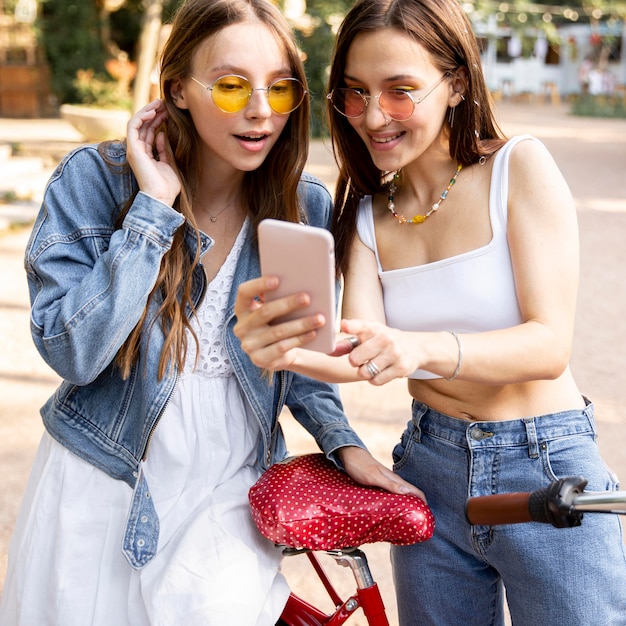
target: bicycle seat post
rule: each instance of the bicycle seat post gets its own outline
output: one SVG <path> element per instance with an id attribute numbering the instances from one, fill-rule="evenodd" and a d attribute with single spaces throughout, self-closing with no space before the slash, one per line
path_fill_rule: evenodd
<path id="1" fill-rule="evenodd" d="M 359 548 L 348 550 L 327 551 L 338 564 L 351 569 L 357 585 L 357 594 L 348 600 L 344 606 L 348 612 L 352 612 L 360 605 L 370 626 L 389 626 L 383 601 L 377 584 L 374 580 L 365 555 Z"/>
<path id="2" fill-rule="evenodd" d="M 337 563 L 345 567 L 349 567 L 352 571 L 359 589 L 365 589 L 370 587 L 375 583 L 365 554 L 359 549 L 347 551 L 340 550 L 338 551 L 329 551 L 328 553 L 335 559 Z"/>

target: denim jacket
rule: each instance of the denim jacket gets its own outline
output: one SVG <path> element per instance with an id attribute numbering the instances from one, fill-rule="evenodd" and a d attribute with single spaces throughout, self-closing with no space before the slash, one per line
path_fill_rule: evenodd
<path id="1" fill-rule="evenodd" d="M 139 191 L 120 228 L 115 229 L 114 222 L 126 200 L 137 190 L 136 180 L 125 164 L 125 146 L 115 143 L 108 148 L 107 159 L 120 167 L 110 168 L 94 146 L 81 147 L 67 155 L 51 177 L 26 250 L 25 264 L 31 301 L 31 332 L 37 348 L 49 366 L 64 380 L 41 410 L 46 430 L 62 445 L 114 478 L 124 481 L 134 490 L 124 544 L 125 554 L 133 567 L 143 567 L 156 553 L 159 523 L 140 464 L 148 451 L 150 438 L 179 378 L 175 368 L 159 381 L 157 371 L 164 338 L 159 322 L 150 324 L 158 307 L 157 297 L 151 299 L 139 359 L 126 381 L 113 363 L 116 354 L 141 317 L 156 280 L 162 259 L 179 227 L 187 229 L 186 239 L 192 255 L 197 242 L 181 213 Z M 224 341 L 237 378 L 262 430 L 257 460 L 260 470 L 287 455 L 285 444 L 277 419 L 285 404 L 331 459 L 338 448 L 349 445 L 365 447 L 346 420 L 337 387 L 286 371 L 277 372 L 271 385 L 241 348 L 234 334 L 234 303 L 238 283 L 261 275 L 257 250 L 251 228 L 239 258 L 229 299 Z M 320 181 L 304 173 L 300 185 L 301 204 L 310 224 L 328 227 L 332 206 L 330 195 Z M 207 282 L 202 267 L 195 268 L 193 298 L 196 305 L 204 295 Z M 214 244 L 208 236 L 201 235 L 202 253 Z"/>

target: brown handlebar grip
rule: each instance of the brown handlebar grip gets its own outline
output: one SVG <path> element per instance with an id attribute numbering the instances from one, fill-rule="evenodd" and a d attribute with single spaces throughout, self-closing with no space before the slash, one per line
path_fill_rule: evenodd
<path id="1" fill-rule="evenodd" d="M 512 493 L 473 497 L 468 500 L 466 506 L 466 515 L 469 522 L 474 525 L 491 525 L 520 523 L 533 521 L 529 509 L 529 492 L 522 493 Z"/>

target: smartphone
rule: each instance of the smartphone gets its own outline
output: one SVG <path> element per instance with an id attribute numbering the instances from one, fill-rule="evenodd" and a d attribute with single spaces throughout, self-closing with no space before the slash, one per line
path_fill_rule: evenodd
<path id="1" fill-rule="evenodd" d="M 261 221 L 258 227 L 258 236 L 261 271 L 262 275 L 275 275 L 281 280 L 278 289 L 265 293 L 265 299 L 269 301 L 300 292 L 307 292 L 311 298 L 311 304 L 307 307 L 277 319 L 275 323 L 296 319 L 321 312 L 327 322 L 317 332 L 316 338 L 302 348 L 327 353 L 333 352 L 335 346 L 336 294 L 334 246 L 334 237 L 324 228 L 272 219 L 266 219 Z"/>

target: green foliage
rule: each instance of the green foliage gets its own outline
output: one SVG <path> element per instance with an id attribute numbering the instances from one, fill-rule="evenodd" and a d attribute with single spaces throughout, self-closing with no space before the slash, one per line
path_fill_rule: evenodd
<path id="1" fill-rule="evenodd" d="M 514 31 L 521 32 L 530 28 L 535 28 L 544 31 L 549 41 L 553 41 L 557 34 L 556 27 L 573 23 L 586 23 L 610 20 L 620 20 L 626 17 L 626 2 L 622 0 L 571 0 L 567 3 L 556 4 L 544 3 L 533 3 L 526 0 L 509 0 L 503 3 L 498 0 L 468 0 L 467 4 L 470 9 L 470 16 L 483 20 L 490 16 L 495 15 L 500 26 L 508 26 Z"/>
<path id="2" fill-rule="evenodd" d="M 125 4 L 118 10 L 110 14 L 109 18 L 111 33 L 111 38 L 115 46 L 119 47 L 122 51 L 126 52 L 131 60 L 136 60 L 139 51 L 138 46 L 140 36 L 141 26 L 144 10 L 145 0 L 126 0 Z M 162 17 L 163 23 L 167 23 L 171 21 L 175 9 L 181 4 L 182 0 L 162 0 Z"/>
<path id="3" fill-rule="evenodd" d="M 88 105 L 97 105 L 98 107 L 116 109 L 122 108 L 132 110 L 132 99 L 131 94 L 123 90 L 121 84 L 117 81 L 111 79 L 108 75 L 102 74 L 96 75 L 93 70 L 79 70 L 73 84 L 76 94 L 76 103 Z"/>
<path id="4" fill-rule="evenodd" d="M 18 0 L 4 0 L 4 2 L 0 2 L 0 14 L 14 14 L 15 10 Z"/>
<path id="5" fill-rule="evenodd" d="M 51 88 L 60 103 L 81 103 L 116 104 L 124 106 L 127 102 L 120 102 L 116 92 L 118 85 L 105 71 L 105 61 L 118 52 L 125 52 L 131 61 L 136 60 L 143 10 L 143 0 L 128 0 L 121 9 L 109 15 L 106 23 L 102 22 L 97 0 L 43 0 L 37 24 L 40 41 L 51 70 Z M 164 0 L 164 19 L 169 18 L 174 8 L 181 0 Z M 85 79 L 84 71 L 92 73 L 93 79 L 91 87 Z M 107 47 L 103 40 L 103 34 L 110 30 L 110 40 Z"/>
<path id="6" fill-rule="evenodd" d="M 612 95 L 598 95 L 582 94 L 575 97 L 571 104 L 571 113 L 574 115 L 590 117 L 621 118 L 626 118 L 626 101 L 624 96 L 620 94 Z"/>
<path id="7" fill-rule="evenodd" d="M 347 11 L 351 4 L 350 0 L 307 0 L 307 13 L 310 18 L 308 28 L 296 25 L 296 32 L 300 46 L 305 55 L 305 63 L 312 107 L 311 133 L 313 137 L 324 136 L 327 132 L 325 109 L 325 98 L 329 66 L 335 39 L 335 35 L 332 28 Z"/>
<path id="8" fill-rule="evenodd" d="M 97 73 L 104 73 L 104 62 L 107 55 L 101 40 L 98 21 L 99 17 L 95 2 L 82 0 L 45 0 L 42 4 L 42 10 L 38 20 L 38 24 L 42 45 L 51 70 L 51 88 L 60 102 L 78 102 L 79 98 L 75 84 L 78 70 L 90 68 Z"/>
<path id="9" fill-rule="evenodd" d="M 143 0 L 126 0 L 126 3 L 117 11 L 110 14 L 109 18 L 111 39 L 116 47 L 127 53 L 129 58 L 135 59 L 138 52 L 138 45 L 140 34 L 143 9 Z"/>

